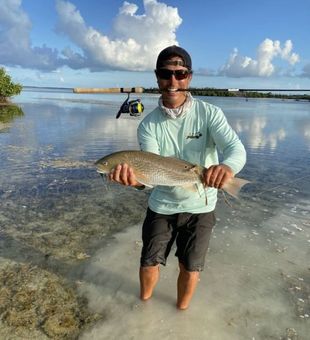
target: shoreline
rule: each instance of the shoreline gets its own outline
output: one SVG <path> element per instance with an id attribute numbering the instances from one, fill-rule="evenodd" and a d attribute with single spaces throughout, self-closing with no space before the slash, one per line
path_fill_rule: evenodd
<path id="1" fill-rule="evenodd" d="M 224 97 L 247 98 L 245 99 L 252 98 L 262 99 L 266 98 L 269 99 L 273 98 L 278 99 L 292 99 L 298 101 L 310 101 L 310 95 L 304 94 L 297 95 L 289 94 L 277 94 L 270 92 L 262 92 L 247 90 L 237 90 L 239 89 L 233 90 L 227 89 L 205 88 L 190 88 L 191 95 L 198 96 L 220 97 Z M 153 93 L 160 94 L 157 88 L 145 88 L 143 93 Z"/>
<path id="2" fill-rule="evenodd" d="M 193 87 L 189 89 L 192 95 L 197 96 L 223 97 L 248 98 L 255 98 L 262 99 L 260 98 L 292 99 L 298 101 L 310 101 L 310 95 L 306 94 L 306 92 L 310 92 L 310 90 L 286 89 L 261 89 L 263 90 L 255 89 L 224 89 L 204 87 L 203 88 Z M 74 93 L 74 88 L 54 87 L 23 86 L 22 91 L 27 92 L 53 92 L 57 91 L 67 93 Z M 140 93 L 151 94 L 160 94 L 158 88 L 142 88 L 144 91 Z M 281 94 L 277 92 L 291 92 L 289 91 L 300 92 L 303 94 Z M 99 94 L 113 94 L 113 93 L 101 93 Z M 115 95 L 120 93 L 114 93 Z"/>

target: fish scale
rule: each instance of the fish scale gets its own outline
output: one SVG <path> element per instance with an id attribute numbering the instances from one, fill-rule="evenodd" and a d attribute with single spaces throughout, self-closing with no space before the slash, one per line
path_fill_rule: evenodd
<path id="1" fill-rule="evenodd" d="M 167 157 L 164 158 L 164 162 L 162 161 L 162 157 L 154 154 L 149 155 L 139 151 L 136 156 L 137 151 L 128 152 L 127 162 L 132 168 L 136 169 L 136 173 L 142 173 L 147 177 L 149 181 L 143 184 L 162 185 L 166 185 L 173 186 L 177 185 L 186 184 L 198 183 L 200 180 L 198 174 L 191 170 L 193 167 L 193 165 L 189 163 L 175 158 Z M 139 176 L 136 176 L 138 180 Z M 131 155 L 133 156 L 131 160 Z"/>
<path id="2" fill-rule="evenodd" d="M 138 182 L 147 186 L 155 186 L 159 185 L 164 186 L 181 186 L 185 188 L 193 187 L 198 183 L 202 183 L 203 173 L 206 169 L 202 166 L 193 164 L 191 163 L 177 158 L 160 156 L 156 154 L 144 151 L 126 150 L 110 154 L 98 160 L 95 164 L 99 173 L 106 174 L 110 173 L 117 165 L 127 163 L 132 169 Z M 249 181 L 235 177 L 228 180 L 223 187 L 224 190 L 236 198 L 239 191 L 243 185 L 249 183 Z"/>

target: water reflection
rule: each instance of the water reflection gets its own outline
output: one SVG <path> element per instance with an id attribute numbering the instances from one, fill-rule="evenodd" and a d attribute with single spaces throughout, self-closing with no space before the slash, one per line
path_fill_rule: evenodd
<path id="1" fill-rule="evenodd" d="M 277 148 L 279 142 L 284 141 L 287 135 L 285 128 L 281 127 L 274 131 L 269 131 L 266 129 L 270 129 L 270 125 L 268 121 L 267 117 L 255 117 L 250 121 L 245 124 L 242 120 L 238 120 L 233 124 L 235 129 L 238 134 L 247 134 L 247 141 L 249 145 L 252 149 L 262 149 L 260 148 L 269 149 L 273 151 Z"/>
<path id="2" fill-rule="evenodd" d="M 252 99 L 247 102 L 228 98 L 220 99 L 207 98 L 207 100 L 211 100 L 215 105 L 219 105 L 223 109 L 227 116 L 229 121 L 233 127 L 238 133 L 248 148 L 256 152 L 265 153 L 263 152 L 278 154 L 287 148 L 291 148 L 297 147 L 298 150 L 305 147 L 309 148 L 310 122 L 310 106 L 307 102 L 297 103 L 295 101 L 263 100 Z"/>
<path id="3" fill-rule="evenodd" d="M 297 130 L 300 132 L 301 136 L 303 136 L 306 143 L 307 143 L 308 149 L 310 149 L 310 117 L 308 117 L 302 120 L 297 121 L 296 126 L 297 126 Z M 310 109 L 309 110 L 310 112 Z"/>
<path id="4" fill-rule="evenodd" d="M 308 115 L 297 117 L 275 117 L 271 114 L 265 116 L 252 114 L 249 119 L 239 118 L 232 122 L 232 125 L 239 135 L 244 138 L 251 149 L 262 149 L 274 151 L 282 145 L 286 143 L 293 143 L 292 139 L 303 138 L 303 143 L 309 147 L 310 145 L 310 109 Z"/>
<path id="5" fill-rule="evenodd" d="M 7 132 L 11 126 L 12 123 L 15 118 L 20 118 L 24 115 L 23 110 L 19 107 L 15 105 L 0 105 L 0 133 Z"/>

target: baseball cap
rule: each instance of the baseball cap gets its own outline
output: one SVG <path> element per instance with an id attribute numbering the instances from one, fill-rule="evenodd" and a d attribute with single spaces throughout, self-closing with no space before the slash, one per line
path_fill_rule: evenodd
<path id="1" fill-rule="evenodd" d="M 160 52 L 158 56 L 156 65 L 156 69 L 158 69 L 164 66 L 165 66 L 165 61 L 169 60 L 171 56 L 175 55 L 179 56 L 183 59 L 184 65 L 184 67 L 187 67 L 190 71 L 192 67 L 192 63 L 191 58 L 188 52 L 184 49 L 178 46 L 174 45 L 166 48 Z"/>

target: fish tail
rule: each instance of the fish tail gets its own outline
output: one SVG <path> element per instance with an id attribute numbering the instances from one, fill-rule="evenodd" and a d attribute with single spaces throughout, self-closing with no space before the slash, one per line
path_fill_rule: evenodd
<path id="1" fill-rule="evenodd" d="M 235 178 L 232 178 L 228 181 L 224 185 L 222 189 L 232 196 L 238 199 L 239 197 L 239 193 L 242 187 L 247 184 L 251 182 L 249 181 L 244 179 L 233 177 Z"/>

